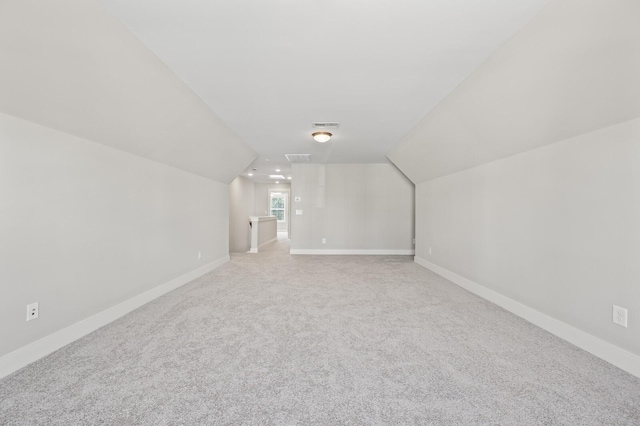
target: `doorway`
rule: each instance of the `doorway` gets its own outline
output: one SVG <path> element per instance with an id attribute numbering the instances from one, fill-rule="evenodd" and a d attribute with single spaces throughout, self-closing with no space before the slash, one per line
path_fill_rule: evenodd
<path id="1" fill-rule="evenodd" d="M 287 238 L 290 238 L 290 205 L 289 201 L 290 189 L 269 189 L 269 215 L 277 218 L 277 227 L 278 233 L 286 233 Z"/>

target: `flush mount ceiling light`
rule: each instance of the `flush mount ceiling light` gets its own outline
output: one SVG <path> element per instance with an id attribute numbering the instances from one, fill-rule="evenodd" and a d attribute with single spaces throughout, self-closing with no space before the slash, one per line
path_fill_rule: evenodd
<path id="1" fill-rule="evenodd" d="M 314 140 L 320 143 L 323 143 L 328 142 L 332 135 L 330 132 L 315 132 L 311 134 L 313 135 L 311 136 L 315 139 Z"/>

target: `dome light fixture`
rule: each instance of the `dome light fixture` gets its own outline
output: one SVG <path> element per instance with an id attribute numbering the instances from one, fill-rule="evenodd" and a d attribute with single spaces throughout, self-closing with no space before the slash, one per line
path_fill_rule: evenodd
<path id="1" fill-rule="evenodd" d="M 332 135 L 330 132 L 315 132 L 311 134 L 313 135 L 311 136 L 315 139 L 314 140 L 320 143 L 323 143 L 328 142 Z"/>

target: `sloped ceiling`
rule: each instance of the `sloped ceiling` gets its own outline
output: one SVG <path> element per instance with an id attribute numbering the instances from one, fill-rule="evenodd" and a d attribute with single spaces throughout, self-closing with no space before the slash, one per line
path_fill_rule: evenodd
<path id="1" fill-rule="evenodd" d="M 0 4 L 0 112 L 12 115 L 219 181 L 228 183 L 255 159 L 255 152 L 232 130 L 160 60 L 119 22 L 96 2 L 81 0 L 38 1 L 34 0 L 3 0 Z"/>
<path id="2" fill-rule="evenodd" d="M 640 2 L 633 0 L 553 0 L 507 43 L 496 52 L 423 119 L 388 153 L 388 157 L 416 184 L 621 122 L 640 117 Z"/>
<path id="3" fill-rule="evenodd" d="M 323 0 L 99 0 L 182 79 L 232 128 L 259 153 L 260 159 L 252 166 L 258 168 L 253 177 L 280 169 L 287 175 L 289 168 L 284 153 L 310 153 L 312 162 L 349 163 L 389 162 L 385 154 L 428 112 L 492 53 L 527 22 L 547 0 L 345 0 L 341 1 Z M 312 121 L 337 121 L 342 124 L 328 143 L 318 144 L 311 139 Z"/>

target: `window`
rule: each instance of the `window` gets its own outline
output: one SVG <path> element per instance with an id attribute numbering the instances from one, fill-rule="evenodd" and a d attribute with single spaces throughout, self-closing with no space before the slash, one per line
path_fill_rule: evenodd
<path id="1" fill-rule="evenodd" d="M 270 195 L 270 215 L 276 217 L 278 222 L 284 222 L 286 218 L 285 215 L 286 198 L 287 194 L 283 193 L 272 192 Z"/>

